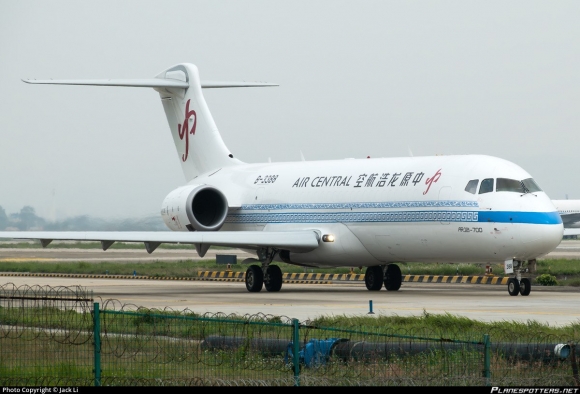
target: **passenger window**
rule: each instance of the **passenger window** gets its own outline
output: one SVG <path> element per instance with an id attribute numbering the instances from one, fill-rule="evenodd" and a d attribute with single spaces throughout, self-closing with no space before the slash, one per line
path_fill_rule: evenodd
<path id="1" fill-rule="evenodd" d="M 499 192 L 511 192 L 524 193 L 524 189 L 523 185 L 521 181 L 517 180 L 502 178 L 497 178 L 496 191 Z"/>
<path id="2" fill-rule="evenodd" d="M 477 188 L 479 181 L 480 180 L 476 179 L 474 180 L 470 180 L 464 190 L 472 194 L 476 194 Z"/>
<path id="3" fill-rule="evenodd" d="M 490 193 L 488 192 L 493 192 L 494 183 L 494 179 L 492 178 L 488 178 L 486 179 L 482 180 L 479 192 L 479 194 Z"/>

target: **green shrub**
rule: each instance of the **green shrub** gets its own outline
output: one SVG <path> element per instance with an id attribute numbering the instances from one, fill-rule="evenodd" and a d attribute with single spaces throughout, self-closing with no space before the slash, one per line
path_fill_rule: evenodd
<path id="1" fill-rule="evenodd" d="M 558 282 L 555 276 L 548 274 L 542 274 L 537 277 L 536 280 L 537 283 L 543 286 L 553 286 L 558 285 Z"/>

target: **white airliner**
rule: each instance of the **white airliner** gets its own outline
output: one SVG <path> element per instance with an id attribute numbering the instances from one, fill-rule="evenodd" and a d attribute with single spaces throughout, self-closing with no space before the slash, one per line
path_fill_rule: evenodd
<path id="1" fill-rule="evenodd" d="M 45 247 L 53 240 L 77 240 L 100 241 L 104 251 L 115 242 L 143 242 L 148 252 L 152 252 L 162 243 L 192 243 L 201 257 L 211 245 L 236 247 L 255 252 L 256 256 L 247 269 L 244 281 L 249 292 L 258 292 L 264 287 L 272 293 L 281 290 L 283 276 L 280 268 L 271 262 L 278 261 L 308 267 L 366 267 L 365 282 L 368 290 L 399 290 L 402 279 L 397 262 L 441 262 L 504 263 L 515 274 L 508 282 L 508 293 L 513 296 L 530 294 L 530 280 L 521 276 L 525 264 L 552 251 L 562 241 L 563 227 L 561 218 L 551 201 L 527 172 L 515 164 L 499 158 L 481 155 L 471 155 L 359 159 L 248 164 L 237 159 L 224 144 L 202 94 L 202 88 L 215 88 L 274 85 L 263 83 L 204 82 L 200 80 L 197 68 L 191 64 L 179 64 L 162 72 L 152 79 L 120 80 L 24 80 L 28 83 L 144 87 L 154 88 L 160 95 L 187 184 L 170 192 L 161 204 L 161 216 L 172 232 L 0 232 L 2 238 L 39 239 Z"/>
<path id="2" fill-rule="evenodd" d="M 554 204 L 562 219 L 564 228 L 564 236 L 573 235 L 580 235 L 580 200 L 567 200 L 552 200 L 553 205 Z"/>

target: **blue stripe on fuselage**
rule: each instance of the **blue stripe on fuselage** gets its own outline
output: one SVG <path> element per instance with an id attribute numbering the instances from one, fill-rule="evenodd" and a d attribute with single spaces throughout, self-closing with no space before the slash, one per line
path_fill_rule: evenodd
<path id="1" fill-rule="evenodd" d="M 470 222 L 518 223 L 533 224 L 562 224 L 561 216 L 556 212 L 530 212 L 508 211 L 447 211 L 443 210 L 431 211 L 390 211 L 360 212 L 353 211 L 331 212 L 259 212 L 229 214 L 226 219 L 226 223 L 335 223 L 339 222 L 346 223 L 405 223 L 413 222 L 417 223 L 428 222 Z"/>
<path id="2" fill-rule="evenodd" d="M 478 217 L 479 222 L 515 223 L 536 224 L 562 224 L 561 217 L 558 212 L 530 212 L 508 211 L 480 211 Z"/>

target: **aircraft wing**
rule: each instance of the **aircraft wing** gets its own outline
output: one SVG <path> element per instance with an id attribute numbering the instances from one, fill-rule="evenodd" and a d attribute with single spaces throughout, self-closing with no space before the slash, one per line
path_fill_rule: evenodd
<path id="1" fill-rule="evenodd" d="M 565 236 L 576 235 L 580 235 L 580 228 L 564 228 L 564 231 L 563 235 Z"/>
<path id="2" fill-rule="evenodd" d="M 562 214 L 560 215 L 563 223 L 565 227 L 570 224 L 572 223 L 579 222 L 580 220 L 580 213 L 570 213 L 566 214 Z"/>
<path id="3" fill-rule="evenodd" d="M 203 257 L 211 245 L 252 249 L 260 247 L 269 247 L 297 252 L 308 252 L 318 247 L 319 237 L 318 233 L 312 230 L 282 232 L 244 231 L 176 232 L 170 231 L 166 232 L 160 231 L 151 232 L 133 231 L 90 231 L 86 232 L 70 231 L 0 231 L 0 238 L 19 239 L 39 239 L 44 247 L 54 240 L 91 241 L 100 241 L 104 251 L 115 242 L 143 242 L 147 251 L 151 253 L 162 243 L 175 243 L 194 244 L 199 255 Z"/>

